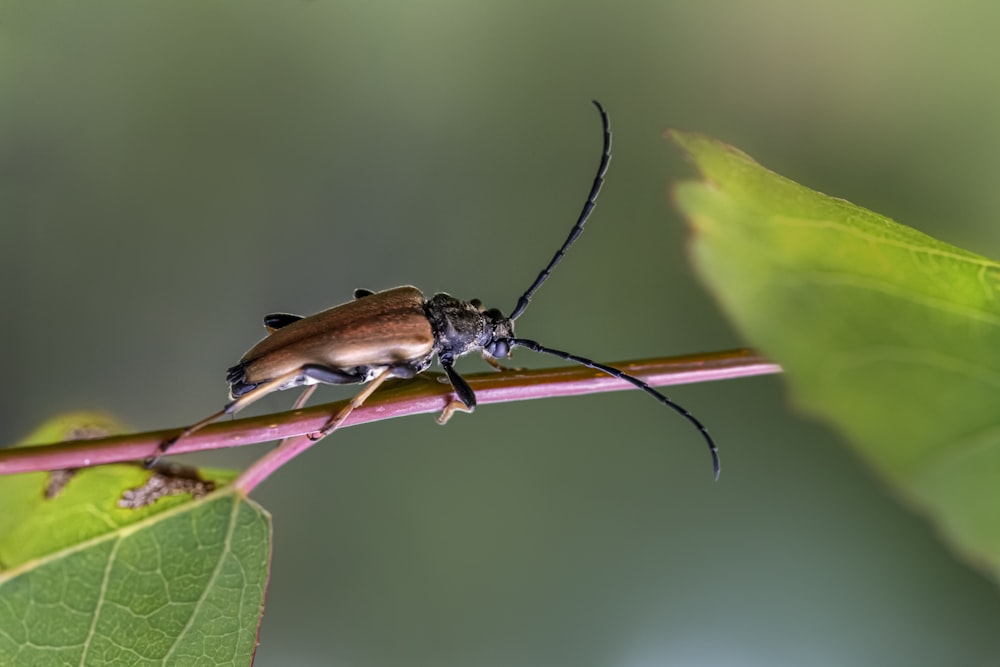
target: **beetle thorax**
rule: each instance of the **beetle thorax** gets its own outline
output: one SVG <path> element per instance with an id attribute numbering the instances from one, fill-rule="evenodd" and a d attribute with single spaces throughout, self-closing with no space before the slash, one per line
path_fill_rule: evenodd
<path id="1" fill-rule="evenodd" d="M 498 309 L 483 310 L 477 302 L 463 301 L 445 293 L 437 293 L 425 303 L 425 310 L 433 331 L 439 359 L 451 360 L 473 351 L 482 350 L 494 357 L 504 358 L 508 356 L 510 341 L 513 337 L 513 321 L 502 315 Z"/>

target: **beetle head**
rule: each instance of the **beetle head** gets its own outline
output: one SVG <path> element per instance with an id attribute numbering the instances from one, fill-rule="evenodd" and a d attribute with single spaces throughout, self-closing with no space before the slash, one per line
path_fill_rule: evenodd
<path id="1" fill-rule="evenodd" d="M 512 320 L 506 317 L 496 308 L 491 308 L 480 313 L 484 323 L 484 329 L 482 347 L 485 352 L 494 358 L 501 359 L 509 357 L 514 333 L 514 324 Z"/>

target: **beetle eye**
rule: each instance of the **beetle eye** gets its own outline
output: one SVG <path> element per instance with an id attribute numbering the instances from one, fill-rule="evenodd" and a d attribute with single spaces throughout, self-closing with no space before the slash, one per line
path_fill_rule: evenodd
<path id="1" fill-rule="evenodd" d="M 489 351 L 494 358 L 505 358 L 509 356 L 509 346 L 506 341 L 498 340 L 491 345 Z"/>

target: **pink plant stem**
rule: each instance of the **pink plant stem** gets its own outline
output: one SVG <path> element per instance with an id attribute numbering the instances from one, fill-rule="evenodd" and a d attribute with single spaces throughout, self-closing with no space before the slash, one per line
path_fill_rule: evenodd
<path id="1" fill-rule="evenodd" d="M 312 440 L 306 435 L 292 437 L 282 441 L 279 446 L 273 449 L 247 467 L 232 484 L 246 496 L 259 484 L 266 479 L 279 468 L 326 437 Z M 336 429 L 326 434 L 331 435 Z"/>
<path id="2" fill-rule="evenodd" d="M 159 443 L 180 429 L 0 450 L 0 474 L 7 474 L 81 467 L 125 461 L 141 460 L 151 455 Z M 581 366 L 563 368 L 483 373 L 466 376 L 481 406 L 493 403 L 634 389 L 630 384 Z M 293 411 L 213 424 L 178 442 L 171 450 L 172 455 L 292 438 L 317 431 L 346 401 Z M 620 362 L 612 365 L 656 387 L 780 373 L 781 368 L 748 349 L 676 357 Z M 415 380 L 388 383 L 348 417 L 340 428 L 396 417 L 425 413 L 440 413 L 452 398 L 450 386 L 434 380 L 440 375 L 426 373 Z M 277 448 L 255 463 L 244 474 L 240 486 L 248 492 L 280 466 L 314 443 L 306 438 L 304 443 Z"/>

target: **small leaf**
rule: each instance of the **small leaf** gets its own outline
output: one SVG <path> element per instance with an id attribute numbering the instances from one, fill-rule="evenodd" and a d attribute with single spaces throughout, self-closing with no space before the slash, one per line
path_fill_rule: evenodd
<path id="1" fill-rule="evenodd" d="M 212 488 L 222 487 L 237 476 L 233 471 L 211 470 L 196 471 L 178 466 L 166 466 L 164 470 L 151 471 L 137 463 L 102 466 L 82 469 L 20 474 L 0 477 L 0 543 L 0 571 L 100 536 L 191 501 L 194 491 L 207 484 Z M 60 416 L 47 421 L 16 446 L 23 447 L 62 440 L 102 437 L 122 431 L 123 427 L 109 416 L 80 412 Z M 130 499 L 141 493 L 150 502 L 151 491 L 142 492 L 152 483 L 176 487 L 178 479 L 187 483 L 188 494 L 171 494 L 160 491 L 153 502 L 140 503 Z M 192 478 L 201 481 L 201 487 L 191 484 Z"/>
<path id="2" fill-rule="evenodd" d="M 262 508 L 226 488 L 194 501 L 190 493 L 232 480 L 234 473 L 219 471 L 149 471 L 138 465 L 114 465 L 80 470 L 66 477 L 54 493 L 49 472 L 0 477 L 0 614 L 0 665 L 61 664 L 84 665 L 125 664 L 250 664 L 262 611 L 270 556 L 270 517 Z M 52 440 L 67 432 L 64 424 L 49 424 L 39 439 Z M 162 495 L 180 489 L 180 495 Z"/>
<path id="3" fill-rule="evenodd" d="M 750 342 L 784 367 L 797 404 L 837 425 L 887 480 L 928 513 L 962 554 L 1000 574 L 1000 264 L 940 241 L 853 204 L 809 190 L 766 169 L 732 147 L 701 135 L 673 132 L 670 136 L 693 158 L 705 181 L 682 183 L 675 192 L 678 205 L 694 229 L 693 256 L 698 271 Z"/>

